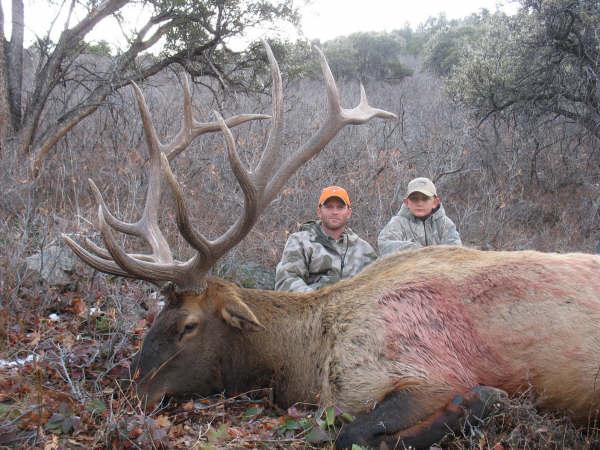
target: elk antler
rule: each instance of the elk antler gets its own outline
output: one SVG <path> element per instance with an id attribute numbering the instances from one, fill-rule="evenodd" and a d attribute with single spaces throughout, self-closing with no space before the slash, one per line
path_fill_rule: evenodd
<path id="1" fill-rule="evenodd" d="M 165 281 L 172 281 L 181 289 L 196 289 L 202 286 L 205 275 L 220 257 L 242 240 L 253 227 L 261 213 L 275 197 L 289 178 L 304 164 L 320 152 L 337 134 L 346 125 L 363 124 L 375 117 L 386 118 L 396 118 L 395 114 L 369 106 L 362 83 L 360 104 L 352 109 L 342 108 L 338 89 L 323 53 L 318 49 L 328 97 L 328 111 L 324 122 L 314 135 L 295 152 L 281 163 L 283 116 L 283 96 L 280 70 L 269 46 L 264 42 L 265 47 L 271 67 L 273 108 L 272 125 L 267 143 L 256 168 L 253 172 L 244 167 L 240 159 L 230 127 L 248 120 L 266 117 L 255 115 L 245 115 L 225 120 L 216 112 L 217 121 L 210 124 L 197 124 L 192 120 L 188 88 L 186 82 L 185 115 L 184 125 L 172 144 L 163 147 L 159 142 L 143 97 L 138 87 L 134 85 L 141 113 L 151 158 L 149 169 L 149 184 L 145 208 L 142 218 L 134 224 L 121 222 L 110 214 L 96 186 L 90 181 L 94 195 L 98 203 L 99 227 L 106 245 L 107 252 L 86 239 L 84 248 L 65 236 L 67 243 L 86 263 L 103 272 L 147 280 L 159 284 Z M 224 134 L 230 166 L 244 194 L 244 208 L 242 216 L 237 219 L 224 234 L 214 240 L 209 240 L 191 226 L 188 212 L 181 189 L 170 168 L 169 161 L 185 149 L 193 139 L 202 133 L 189 131 L 202 129 L 206 132 L 220 129 Z M 174 260 L 164 237 L 158 227 L 157 211 L 160 193 L 161 162 L 163 171 L 176 200 L 178 228 L 182 236 L 197 251 L 193 257 L 184 262 Z M 144 238 L 153 251 L 151 255 L 127 254 L 117 243 L 110 228 Z"/>
<path id="2" fill-rule="evenodd" d="M 64 240 L 82 260 L 94 268 L 103 272 L 121 276 L 142 279 L 157 283 L 174 279 L 171 273 L 177 273 L 178 269 L 171 267 L 182 263 L 174 262 L 170 248 L 158 225 L 158 210 L 160 201 L 162 168 L 161 155 L 165 155 L 169 160 L 174 158 L 187 148 L 194 139 L 203 134 L 222 130 L 219 121 L 203 123 L 196 121 L 193 117 L 190 89 L 187 77 L 183 77 L 183 122 L 180 130 L 170 142 L 163 144 L 159 140 L 143 95 L 138 86 L 132 82 L 141 116 L 150 158 L 148 168 L 148 186 L 143 215 L 137 222 L 129 223 L 118 220 L 108 209 L 99 190 L 93 181 L 89 180 L 91 191 L 98 205 L 98 224 L 107 249 L 102 248 L 86 238 L 81 246 L 63 233 Z M 144 239 L 151 249 L 151 254 L 126 254 L 118 245 L 111 231 L 111 227 L 120 232 Z M 271 116 L 262 114 L 240 114 L 226 120 L 227 125 L 233 127 L 249 121 L 267 119 Z M 144 263 L 141 268 L 137 263 Z"/>

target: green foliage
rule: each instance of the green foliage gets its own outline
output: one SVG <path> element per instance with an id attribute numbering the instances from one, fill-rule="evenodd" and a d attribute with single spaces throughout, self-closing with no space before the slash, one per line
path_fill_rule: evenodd
<path id="1" fill-rule="evenodd" d="M 305 40 L 292 41 L 279 39 L 269 39 L 268 42 L 280 67 L 286 68 L 281 75 L 290 79 L 296 79 L 304 77 L 309 77 L 320 76 L 320 66 L 313 49 L 311 43 Z M 242 66 L 238 65 L 238 70 L 242 69 L 246 76 L 248 85 L 258 90 L 263 90 L 271 83 L 270 66 L 264 48 L 260 42 L 253 42 L 245 51 L 245 60 L 249 63 Z"/>
<path id="2" fill-rule="evenodd" d="M 312 78 L 321 78 L 321 71 L 319 61 L 315 56 L 313 45 L 320 47 L 325 53 L 330 66 L 336 78 L 341 80 L 356 79 L 366 80 L 370 79 L 392 81 L 399 81 L 408 76 L 412 75 L 412 70 L 403 65 L 400 61 L 400 55 L 407 54 L 404 35 L 408 35 L 408 29 L 401 32 L 385 33 L 355 33 L 349 36 L 340 37 L 323 43 L 316 41 L 312 43 L 305 40 L 292 41 L 278 40 L 270 40 L 269 43 L 277 60 L 281 66 L 286 68 L 285 75 L 290 79 L 305 77 Z M 262 64 L 256 64 L 246 67 L 251 79 L 260 86 L 270 82 L 267 62 L 262 47 L 256 42 L 245 53 L 252 56 L 246 59 L 253 61 L 262 61 Z M 416 51 L 414 46 L 411 51 Z"/>
<path id="3" fill-rule="evenodd" d="M 106 411 L 107 407 L 103 400 L 96 398 L 97 399 L 93 399 L 86 403 L 86 408 L 89 412 L 93 413 L 100 414 Z"/>
<path id="4" fill-rule="evenodd" d="M 339 79 L 349 79 L 357 77 L 364 80 L 369 79 L 399 81 L 408 76 L 412 75 L 412 71 L 401 63 L 399 59 L 405 49 L 404 41 L 400 35 L 392 33 L 361 32 L 334 39 L 323 44 L 323 48 L 327 55 L 332 70 Z"/>
<path id="5" fill-rule="evenodd" d="M 54 413 L 44 427 L 49 431 L 56 434 L 69 434 L 76 430 L 80 427 L 81 421 L 80 417 L 74 414 L 66 404 L 62 403 L 59 408 L 59 411 Z"/>
<path id="6" fill-rule="evenodd" d="M 258 406 L 254 406 L 254 407 L 249 408 L 244 412 L 243 417 L 242 415 L 243 420 L 250 420 L 255 418 L 264 412 L 264 408 Z"/>
<path id="7" fill-rule="evenodd" d="M 327 430 L 333 430 L 337 427 L 341 427 L 345 423 L 349 423 L 355 420 L 355 417 L 348 413 L 343 411 L 333 406 L 331 406 L 326 408 L 320 418 L 317 418 L 317 422 L 322 429 Z"/>
<path id="8" fill-rule="evenodd" d="M 96 111 L 106 98 L 129 84 L 131 80 L 142 82 L 166 68 L 186 71 L 194 77 L 207 77 L 201 80 L 217 93 L 211 80 L 221 89 L 236 88 L 242 90 L 252 88 L 246 68 L 254 64 L 247 52 L 236 52 L 229 47 L 234 40 L 246 37 L 260 26 L 276 30 L 285 23 L 297 24 L 298 16 L 293 0 L 151 0 L 140 2 L 125 0 L 102 2 L 101 7 L 89 0 L 84 2 L 74 2 L 68 19 L 59 14 L 60 4 L 51 5 L 58 20 L 49 22 L 59 28 L 63 26 L 63 32 L 56 36 L 48 30 L 40 30 L 41 37 L 34 46 L 37 69 L 27 68 L 29 77 L 24 77 L 24 47 L 20 39 L 15 39 L 0 55 L 0 63 L 6 71 L 0 97 L 0 113 L 9 116 L 9 121 L 0 121 L 0 135 L 6 136 L 15 150 L 31 156 L 32 176 L 37 178 L 55 145 L 69 130 Z M 115 17 L 127 26 L 123 10 L 134 4 L 139 8 L 138 19 L 142 20 L 135 28 L 123 27 L 125 41 L 115 56 L 104 42 L 86 43 L 92 33 L 102 21 Z M 23 35 L 27 24 L 22 21 L 14 21 L 12 35 Z M 100 61 L 96 58 L 81 58 L 82 53 L 100 54 L 111 59 Z M 162 52 L 149 58 L 147 53 L 157 49 L 161 44 Z M 15 5 L 24 9 L 24 0 L 15 0 Z M 55 113 L 55 120 L 42 120 Z M 67 91 L 66 100 L 60 98 Z"/>
<path id="9" fill-rule="evenodd" d="M 577 122 L 595 136 L 600 138 L 600 85 L 598 75 L 600 71 L 600 36 L 597 31 L 600 27 L 600 2 L 587 0 L 525 0 L 521 11 L 515 17 L 491 16 L 485 22 L 483 37 L 467 49 L 449 83 L 449 90 L 455 99 L 473 108 L 483 119 L 492 115 L 527 118 L 536 120 L 550 116 L 560 116 L 568 120 Z"/>
<path id="10" fill-rule="evenodd" d="M 402 43 L 403 49 L 403 53 L 413 56 L 417 56 L 421 55 L 429 35 L 421 30 L 413 30 L 409 25 L 405 25 L 403 28 L 394 30 L 390 33 L 396 40 Z"/>
<path id="11" fill-rule="evenodd" d="M 99 333 L 109 333 L 114 327 L 112 321 L 108 316 L 103 315 L 97 317 L 95 323 L 96 331 Z"/>
<path id="12" fill-rule="evenodd" d="M 287 416 L 283 421 L 276 429 L 276 433 L 281 436 L 286 435 L 292 435 L 299 431 L 306 431 L 311 429 L 312 425 L 309 419 L 305 418 L 295 418 Z"/>
<path id="13" fill-rule="evenodd" d="M 481 16 L 474 14 L 464 19 L 452 21 L 447 21 L 443 15 L 436 19 L 430 19 L 427 23 L 423 31 L 423 35 L 428 35 L 427 42 L 424 47 L 423 51 L 424 63 L 425 68 L 440 76 L 448 76 L 452 70 L 459 62 L 464 53 L 475 43 L 482 38 L 483 30 L 482 22 L 490 15 L 484 11 Z"/>
<path id="14" fill-rule="evenodd" d="M 13 409 L 10 405 L 2 403 L 0 403 L 0 417 L 7 415 L 12 411 L 13 411 Z"/>
<path id="15" fill-rule="evenodd" d="M 101 41 L 86 43 L 83 53 L 91 54 L 99 56 L 104 56 L 108 57 L 112 56 L 112 50 L 108 42 L 104 40 L 99 40 Z"/>
<path id="16" fill-rule="evenodd" d="M 325 426 L 329 428 L 334 426 L 335 420 L 335 409 L 332 407 L 328 407 L 325 411 Z"/>
<path id="17" fill-rule="evenodd" d="M 260 43 L 250 44 L 248 49 L 240 52 L 231 50 L 227 45 L 228 38 L 241 36 L 260 25 L 282 22 L 297 24 L 299 19 L 297 11 L 293 6 L 292 0 L 269 1 L 265 0 L 233 0 L 226 2 L 219 0 L 155 0 L 154 4 L 157 16 L 165 16 L 173 19 L 176 24 L 165 34 L 166 41 L 160 58 L 170 59 L 181 64 L 192 76 L 210 76 L 216 78 L 224 85 L 236 86 L 251 89 L 259 89 L 264 87 L 268 66 L 264 54 L 259 56 Z"/>
<path id="18" fill-rule="evenodd" d="M 298 17 L 291 0 L 281 0 L 273 2 L 264 0 L 243 1 L 239 0 L 233 0 L 225 2 L 221 0 L 157 0 L 153 2 L 157 16 L 179 19 L 177 25 L 171 28 L 166 36 L 165 55 L 172 55 L 184 48 L 192 48 L 212 38 L 215 29 L 219 29 L 220 38 L 225 39 L 232 36 L 240 35 L 245 31 L 262 23 L 269 23 L 278 20 L 287 20 L 293 23 L 297 23 Z"/>
<path id="19" fill-rule="evenodd" d="M 211 445 L 202 448 L 206 450 L 218 448 L 218 445 L 226 439 L 228 435 L 227 430 L 228 432 L 228 425 L 223 423 L 216 430 L 212 428 L 208 431 L 207 436 L 208 441 Z"/>
<path id="20" fill-rule="evenodd" d="M 308 75 L 320 73 L 319 64 L 314 51 L 312 44 L 306 40 L 298 40 L 294 42 L 285 40 L 280 40 L 272 39 L 269 43 L 276 59 L 281 67 L 285 67 L 286 76 L 291 79 L 299 78 Z M 264 55 L 264 49 L 261 47 L 259 51 L 261 55 Z"/>

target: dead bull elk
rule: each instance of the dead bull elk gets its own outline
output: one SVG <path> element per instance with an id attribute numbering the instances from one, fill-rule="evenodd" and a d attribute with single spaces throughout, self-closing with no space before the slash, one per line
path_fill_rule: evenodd
<path id="1" fill-rule="evenodd" d="M 229 127 L 261 116 L 242 116 L 201 125 L 192 118 L 189 94 L 186 84 L 182 132 L 168 145 L 159 142 L 141 92 L 135 87 L 150 155 L 149 185 L 143 217 L 136 223 L 123 223 L 110 213 L 95 185 L 91 184 L 98 206 L 98 220 L 106 250 L 88 240 L 81 246 L 64 236 L 74 252 L 90 265 L 103 272 L 147 280 L 160 285 L 171 281 L 176 288 L 167 294 L 168 301 L 145 338 L 139 357 L 139 390 L 152 402 L 166 395 L 207 394 L 272 386 L 277 402 L 284 406 L 299 402 L 334 404 L 358 418 L 343 428 L 336 442 L 339 449 L 358 443 L 374 446 L 425 446 L 439 439 L 463 417 L 465 409 L 481 415 L 486 402 L 497 394 L 496 387 L 513 395 L 532 386 L 541 407 L 568 411 L 575 419 L 584 420 L 597 413 L 600 402 L 599 368 L 600 361 L 600 257 L 580 254 L 557 255 L 534 252 L 483 252 L 470 249 L 439 247 L 401 253 L 378 261 L 353 278 L 312 293 L 298 294 L 244 289 L 220 279 L 206 276 L 215 262 L 245 236 L 288 179 L 303 164 L 314 156 L 347 124 L 362 124 L 374 117 L 391 118 L 395 115 L 369 106 L 362 88 L 360 106 L 349 110 L 341 107 L 337 87 L 322 53 L 321 60 L 327 89 L 328 111 L 324 124 L 300 149 L 281 162 L 282 90 L 280 71 L 270 49 L 266 46 L 273 73 L 273 110 L 271 134 L 256 169 L 251 173 L 241 163 Z M 225 134 L 230 164 L 244 194 L 245 209 L 242 216 L 217 240 L 210 240 L 192 228 L 181 190 L 167 161 L 183 150 L 196 135 L 219 129 Z M 197 252 L 186 262 L 175 260 L 156 222 L 163 175 L 175 195 L 179 232 Z M 150 255 L 127 254 L 116 242 L 112 229 L 143 238 L 153 250 Z"/>

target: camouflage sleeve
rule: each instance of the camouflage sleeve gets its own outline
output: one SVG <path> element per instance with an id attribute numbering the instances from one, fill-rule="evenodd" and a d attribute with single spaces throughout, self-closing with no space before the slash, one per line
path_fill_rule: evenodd
<path id="1" fill-rule="evenodd" d="M 366 241 L 362 240 L 363 245 L 362 252 L 363 256 L 362 261 L 362 267 L 359 269 L 361 270 L 368 265 L 377 259 L 378 256 L 376 252 L 370 244 Z"/>
<path id="2" fill-rule="evenodd" d="M 314 288 L 307 285 L 309 275 L 308 264 L 306 260 L 305 252 L 300 239 L 296 234 L 292 234 L 288 239 L 284 248 L 281 260 L 276 267 L 275 284 L 275 290 L 279 291 L 302 292 L 312 291 Z"/>
<path id="3" fill-rule="evenodd" d="M 348 256 L 345 260 L 343 271 L 344 278 L 355 275 L 362 271 L 365 267 L 377 259 L 377 254 L 371 245 L 366 241 L 360 238 L 359 237 L 348 253 Z"/>
<path id="4" fill-rule="evenodd" d="M 378 237 L 378 248 L 381 257 L 397 251 L 402 250 L 421 247 L 419 243 L 415 242 L 407 237 L 405 232 L 403 229 L 401 220 L 395 216 L 394 216 L 382 230 Z"/>
<path id="5" fill-rule="evenodd" d="M 445 227 L 441 244 L 451 245 L 462 246 L 462 242 L 459 234 L 455 225 L 452 220 L 447 217 L 446 216 Z"/>

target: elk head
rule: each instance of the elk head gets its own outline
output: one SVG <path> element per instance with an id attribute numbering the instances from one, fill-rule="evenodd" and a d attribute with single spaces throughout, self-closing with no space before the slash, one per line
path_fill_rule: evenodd
<path id="1" fill-rule="evenodd" d="M 98 226 L 107 249 L 101 248 L 86 238 L 81 246 L 65 235 L 66 242 L 79 257 L 95 269 L 112 274 L 149 281 L 160 286 L 167 284 L 174 286 L 166 294 L 166 304 L 148 333 L 138 356 L 139 386 L 151 401 L 165 394 L 197 393 L 206 395 L 222 389 L 219 360 L 228 350 L 230 339 L 242 331 L 256 331 L 265 329 L 240 296 L 241 289 L 219 280 L 208 280 L 207 275 L 216 261 L 245 237 L 254 225 L 262 211 L 266 208 L 297 169 L 320 152 L 345 125 L 364 124 L 374 117 L 395 118 L 395 114 L 369 106 L 362 84 L 360 104 L 352 109 L 342 108 L 337 86 L 324 56 L 318 48 L 328 101 L 328 111 L 323 123 L 313 136 L 297 150 L 282 158 L 283 99 L 281 73 L 269 46 L 264 44 L 271 65 L 272 85 L 272 125 L 267 143 L 255 169 L 249 171 L 241 162 L 230 127 L 251 120 L 268 118 L 262 115 L 241 115 L 225 120 L 216 112 L 216 122 L 198 124 L 192 116 L 190 95 L 186 80 L 184 84 L 184 122 L 180 131 L 171 143 L 163 144 L 159 141 L 143 96 L 139 88 L 133 84 L 142 120 L 150 158 L 145 208 L 140 220 L 134 223 L 121 222 L 110 213 L 96 185 L 90 180 L 91 189 L 98 205 Z M 180 153 L 199 135 L 218 130 L 224 134 L 230 166 L 244 194 L 244 211 L 224 234 L 212 241 L 193 228 L 180 186 L 170 168 L 169 161 Z M 158 210 L 163 176 L 174 194 L 179 232 L 196 251 L 188 261 L 174 260 L 166 239 L 158 227 Z M 124 252 L 114 237 L 113 230 L 145 239 L 151 250 L 151 254 L 133 254 Z"/>

